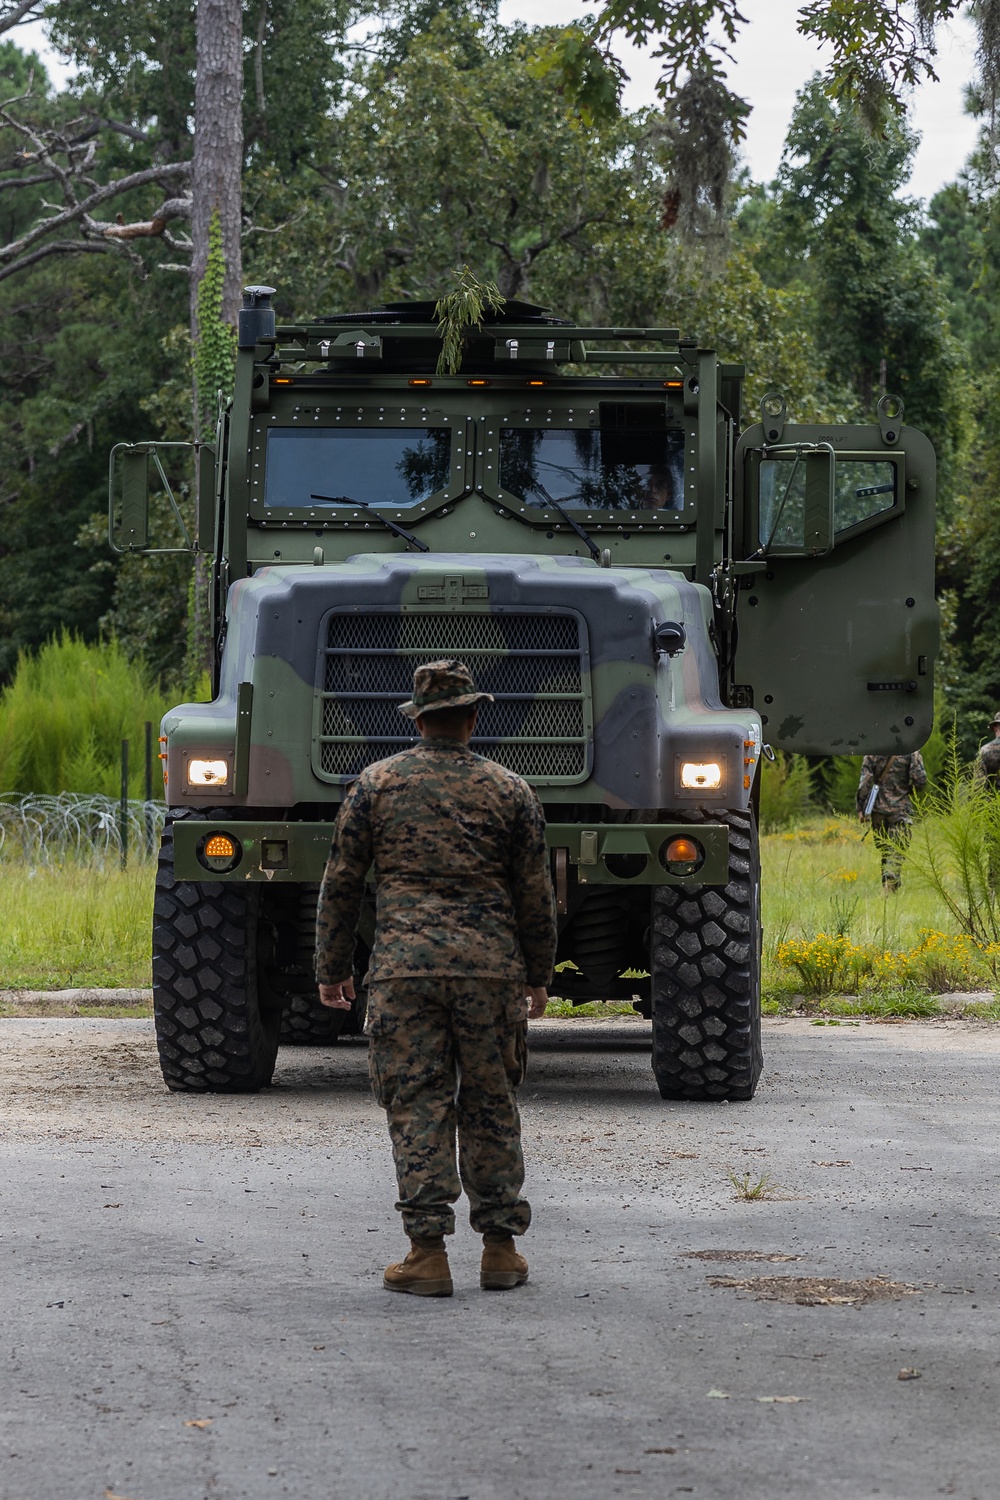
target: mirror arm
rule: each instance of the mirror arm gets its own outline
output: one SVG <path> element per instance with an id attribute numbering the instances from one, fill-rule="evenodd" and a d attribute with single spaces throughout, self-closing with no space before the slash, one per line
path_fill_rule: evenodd
<path id="1" fill-rule="evenodd" d="M 159 456 L 159 448 L 172 448 L 193 449 L 196 445 L 186 441 L 153 441 L 139 444 L 121 443 L 114 445 L 109 455 L 108 518 L 107 538 L 110 549 L 118 556 L 126 556 L 131 554 L 152 555 L 169 554 L 190 555 L 195 551 L 189 531 L 167 478 Z M 147 461 L 151 457 L 183 536 L 184 545 L 179 547 L 151 547 L 147 545 L 120 546 L 116 538 L 115 511 L 115 491 L 116 461 L 120 453 L 143 455 Z M 145 498 L 146 516 L 148 520 L 148 492 Z"/>
<path id="2" fill-rule="evenodd" d="M 751 450 L 760 454 L 762 462 L 778 453 L 794 454 L 794 461 L 768 539 L 746 558 L 744 562 L 762 561 L 771 555 L 770 550 L 800 462 L 809 456 L 824 453 L 829 456 L 831 468 L 831 482 L 836 468 L 836 451 L 829 442 L 804 443 L 779 443 L 769 444 L 765 443 Z M 833 517 L 832 513 L 833 497 L 831 489 L 829 522 L 830 526 L 829 546 L 824 550 L 831 551 L 833 544 Z M 802 554 L 808 556 L 826 555 L 818 549 Z M 807 472 L 807 500 L 808 504 L 808 476 Z"/>
<path id="3" fill-rule="evenodd" d="M 171 508 L 181 530 L 185 545 L 185 550 L 193 551 L 190 535 L 162 465 L 158 452 L 155 447 L 152 452 L 153 461 L 168 498 Z"/>

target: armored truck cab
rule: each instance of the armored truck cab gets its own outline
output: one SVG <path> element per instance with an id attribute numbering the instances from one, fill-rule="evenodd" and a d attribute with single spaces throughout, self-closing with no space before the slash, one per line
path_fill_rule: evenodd
<path id="1" fill-rule="evenodd" d="M 652 1020 L 654 1077 L 664 1099 L 751 1099 L 761 1070 L 759 861 L 755 813 L 761 759 L 772 747 L 811 753 L 910 752 L 931 731 L 938 616 L 933 596 L 934 454 L 926 437 L 903 424 L 901 403 L 882 400 L 876 425 L 831 427 L 790 423 L 780 396 L 764 398 L 760 421 L 742 429 L 743 371 L 671 329 L 573 327 L 530 305 L 508 302 L 494 320 L 468 331 L 460 372 L 440 374 L 441 339 L 430 305 L 412 304 L 276 327 L 268 288 L 249 288 L 243 300 L 234 398 L 221 413 L 215 445 L 201 445 L 196 547 L 211 566 L 215 699 L 168 712 L 161 741 L 169 816 L 160 853 L 153 937 L 156 1028 L 164 1078 L 172 1090 L 249 1091 L 269 1082 L 279 1041 L 333 1041 L 343 1016 L 318 1006 L 312 975 L 315 900 L 339 803 L 361 768 L 407 746 L 415 729 L 398 711 L 421 661 L 458 656 L 495 701 L 482 707 L 473 748 L 530 780 L 545 807 L 560 925 L 558 993 L 575 1001 L 628 997 Z M 110 526 L 118 550 L 147 549 L 149 472 L 163 470 L 156 443 L 121 444 L 112 455 Z M 356 967 L 362 977 L 375 928 L 373 900 L 363 910 Z"/>

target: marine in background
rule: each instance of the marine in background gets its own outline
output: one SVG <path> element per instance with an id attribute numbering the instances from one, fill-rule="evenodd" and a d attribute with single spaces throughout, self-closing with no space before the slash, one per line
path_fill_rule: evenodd
<path id="1" fill-rule="evenodd" d="M 888 893 L 900 888 L 903 855 L 910 838 L 914 811 L 912 793 L 926 787 L 927 775 L 921 753 L 914 752 L 908 755 L 864 756 L 856 799 L 859 820 L 870 821 L 875 842 L 880 851 L 883 889 Z"/>
<path id="2" fill-rule="evenodd" d="M 1000 790 L 1000 713 L 996 713 L 990 722 L 993 738 L 987 741 L 980 747 L 974 769 L 975 779 L 985 781 L 995 790 Z"/>

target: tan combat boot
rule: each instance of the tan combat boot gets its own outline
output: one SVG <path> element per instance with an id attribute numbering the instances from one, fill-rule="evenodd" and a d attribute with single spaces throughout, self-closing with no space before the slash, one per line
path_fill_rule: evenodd
<path id="1" fill-rule="evenodd" d="M 452 1296 L 453 1284 L 443 1237 L 428 1239 L 412 1239 L 410 1251 L 402 1262 L 390 1264 L 384 1272 L 383 1285 L 388 1290 L 422 1296 Z"/>
<path id="2" fill-rule="evenodd" d="M 524 1256 L 516 1251 L 513 1237 L 492 1240 L 484 1238 L 484 1248 L 482 1256 L 480 1284 L 482 1289 L 512 1289 L 526 1282 L 528 1278 L 528 1264 Z"/>

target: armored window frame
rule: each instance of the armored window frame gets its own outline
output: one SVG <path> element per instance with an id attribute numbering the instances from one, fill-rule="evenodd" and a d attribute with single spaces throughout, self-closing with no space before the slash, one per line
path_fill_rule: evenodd
<path id="1" fill-rule="evenodd" d="M 473 420 L 428 406 L 405 402 L 388 410 L 386 402 L 378 406 L 319 400 L 299 403 L 291 410 L 253 418 L 249 458 L 249 495 L 248 516 L 251 524 L 272 530 L 294 528 L 333 531 L 371 528 L 374 513 L 407 526 L 435 513 L 444 513 L 448 507 L 469 492 L 473 462 Z M 284 428 L 300 430 L 395 430 L 418 431 L 422 428 L 448 428 L 453 432 L 449 483 L 424 500 L 410 505 L 380 506 L 376 513 L 364 508 L 330 507 L 325 504 L 271 507 L 264 504 L 267 432 Z"/>
<path id="2" fill-rule="evenodd" d="M 609 403 L 648 407 L 666 413 L 667 430 L 684 432 L 683 467 L 684 471 L 683 506 L 678 509 L 642 510 L 612 510 L 574 508 L 569 511 L 575 521 L 597 536 L 612 531 L 647 532 L 687 531 L 694 525 L 697 507 L 697 422 L 681 418 L 678 402 L 651 394 L 604 392 L 583 393 L 572 406 L 551 404 L 542 397 L 540 401 L 480 420 L 477 445 L 476 488 L 494 508 L 530 526 L 548 530 L 562 530 L 567 523 L 554 509 L 528 504 L 523 497 L 501 489 L 499 481 L 499 440 L 502 429 L 563 430 L 584 428 L 601 430 L 600 405 Z"/>
<path id="3" fill-rule="evenodd" d="M 836 524 L 836 501 L 831 545 L 834 549 L 868 531 L 898 518 L 905 510 L 906 475 L 905 454 L 902 450 L 841 450 L 834 453 L 836 485 L 836 470 L 846 463 L 891 464 L 894 470 L 894 492 L 891 504 L 839 529 Z M 760 465 L 770 457 L 767 445 L 747 450 L 745 455 L 748 499 L 745 540 L 747 556 L 763 545 L 760 534 Z M 767 555 L 773 557 L 806 555 L 802 547 L 791 544 L 775 544 L 767 549 Z M 786 452 L 782 450 L 781 457 L 791 463 Z"/>

